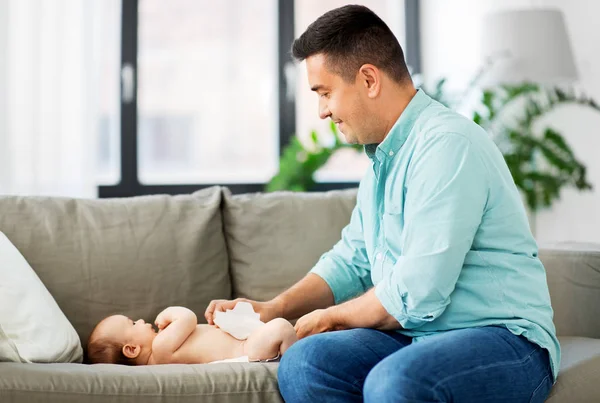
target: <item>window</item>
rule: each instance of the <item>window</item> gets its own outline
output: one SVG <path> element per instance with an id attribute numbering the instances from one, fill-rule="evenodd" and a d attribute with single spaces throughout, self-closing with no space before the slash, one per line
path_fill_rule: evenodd
<path id="1" fill-rule="evenodd" d="M 328 125 L 317 116 L 317 100 L 307 87 L 305 71 L 293 65 L 289 51 L 293 40 L 319 15 L 346 2 L 330 0 L 263 0 L 256 2 L 241 0 L 174 0 L 167 3 L 159 0 L 122 0 L 121 44 L 120 157 L 119 184 L 100 186 L 99 197 L 117 197 L 157 193 L 186 193 L 215 184 L 227 185 L 234 193 L 263 190 L 264 185 L 277 172 L 280 153 L 295 132 L 302 140 L 314 129 L 325 134 Z M 355 186 L 368 165 L 364 155 L 350 151 L 337 153 L 318 174 L 319 190 Z M 418 0 L 371 0 L 360 2 L 371 8 L 387 22 L 402 44 L 406 45 L 404 15 L 418 7 Z M 99 139 L 100 163 L 113 168 L 119 148 L 114 145 L 115 114 L 113 109 L 101 123 L 103 133 Z M 116 102 L 117 97 L 107 91 L 106 97 Z"/>
<path id="2" fill-rule="evenodd" d="M 189 183 L 259 183 L 268 181 L 277 171 L 279 151 L 277 119 L 277 0 L 263 0 L 256 2 L 241 0 L 212 1 L 178 0 L 166 2 L 159 0 L 141 0 L 139 4 L 138 51 L 138 142 L 139 180 L 144 184 Z"/>
<path id="3" fill-rule="evenodd" d="M 100 117 L 98 121 L 99 128 L 97 132 L 98 136 L 96 143 L 96 164 L 97 182 L 102 185 L 113 185 L 119 182 L 120 178 L 120 107 L 119 96 L 120 80 L 119 73 L 120 69 L 121 31 L 121 13 L 122 5 L 121 0 L 104 0 L 98 12 L 106 14 L 101 18 L 104 24 L 102 36 L 106 35 L 103 39 L 103 44 L 97 47 L 101 49 L 98 56 L 101 65 L 99 71 L 101 83 L 98 103 Z"/>

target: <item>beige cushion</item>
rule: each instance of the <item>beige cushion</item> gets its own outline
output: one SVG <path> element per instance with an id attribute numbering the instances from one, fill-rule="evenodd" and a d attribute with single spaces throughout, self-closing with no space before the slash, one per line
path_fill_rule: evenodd
<path id="1" fill-rule="evenodd" d="M 171 305 L 182 305 L 194 310 L 202 322 L 204 309 L 212 298 L 230 298 L 231 290 L 227 266 L 227 257 L 220 210 L 221 188 L 215 187 L 197 192 L 192 195 L 173 196 L 161 195 L 125 199 L 77 200 L 65 198 L 27 197 L 0 197 L 0 228 L 25 257 L 75 328 L 84 343 L 94 326 L 104 317 L 114 313 L 122 313 L 131 317 L 153 320 L 160 310 Z"/>
<path id="2" fill-rule="evenodd" d="M 561 366 L 557 382 L 553 387 L 547 401 L 554 403 L 565 403 L 596 402 L 600 401 L 600 340 L 587 338 L 575 337 L 559 337 L 562 353 Z"/>
<path id="3" fill-rule="evenodd" d="M 75 403 L 83 402 L 96 403 L 150 403 L 157 402 L 198 403 L 282 403 L 277 384 L 277 363 L 264 364 L 260 363 L 246 364 L 235 363 L 202 365 L 164 365 L 131 367 L 114 365 L 50 364 L 30 364 L 0 363 L 0 401 L 7 403 Z"/>
<path id="4" fill-rule="evenodd" d="M 596 338 L 600 338 L 600 316 L 597 311 L 600 306 L 600 245 L 576 243 L 563 243 L 550 245 L 541 245 L 539 256 L 546 268 L 548 284 L 554 313 L 554 322 L 559 336 L 578 336 Z"/>
<path id="5" fill-rule="evenodd" d="M 225 231 L 229 251 L 234 297 L 242 297 L 258 300 L 268 300 L 295 283 L 307 274 L 322 254 L 330 249 L 341 238 L 341 230 L 349 223 L 352 210 L 356 202 L 356 189 L 318 193 L 304 193 L 282 192 L 262 194 L 231 195 L 225 191 L 224 217 Z"/>

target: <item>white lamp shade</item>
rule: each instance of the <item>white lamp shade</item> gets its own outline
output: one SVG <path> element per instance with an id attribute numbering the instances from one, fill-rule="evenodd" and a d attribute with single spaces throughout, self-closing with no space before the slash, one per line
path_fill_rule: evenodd
<path id="1" fill-rule="evenodd" d="M 525 82 L 533 82 L 545 84 L 555 84 L 571 82 L 577 79 L 577 72 L 571 47 L 563 15 L 559 10 L 549 9 L 526 9 L 500 12 L 487 15 L 484 20 L 482 42 L 482 53 L 485 61 L 491 64 L 482 79 L 482 85 L 517 84 Z"/>

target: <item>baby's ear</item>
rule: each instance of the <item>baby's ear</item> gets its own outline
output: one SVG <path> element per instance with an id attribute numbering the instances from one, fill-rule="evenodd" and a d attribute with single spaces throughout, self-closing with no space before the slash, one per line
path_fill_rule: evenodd
<path id="1" fill-rule="evenodd" d="M 138 345 L 126 344 L 122 349 L 122 353 L 128 358 L 133 359 L 138 357 L 141 351 L 141 347 Z"/>

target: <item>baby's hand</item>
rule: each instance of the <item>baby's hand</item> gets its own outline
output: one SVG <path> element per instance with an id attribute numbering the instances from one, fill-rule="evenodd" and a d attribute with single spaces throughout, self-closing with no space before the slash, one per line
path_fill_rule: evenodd
<path id="1" fill-rule="evenodd" d="M 172 321 L 164 315 L 163 316 L 164 311 L 156 317 L 155 324 L 158 329 L 159 332 L 166 328 Z"/>
<path id="2" fill-rule="evenodd" d="M 190 314 L 195 316 L 192 311 L 186 308 L 177 306 L 167 308 L 160 313 L 155 320 L 155 324 L 159 330 L 159 332 L 163 330 L 168 326 L 175 320 L 184 315 L 188 315 Z"/>

